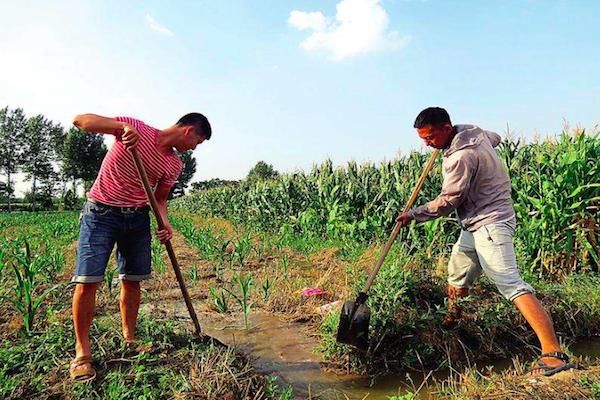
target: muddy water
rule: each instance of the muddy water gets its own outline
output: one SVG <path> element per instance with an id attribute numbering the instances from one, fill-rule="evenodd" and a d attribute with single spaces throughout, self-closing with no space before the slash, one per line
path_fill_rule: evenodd
<path id="1" fill-rule="evenodd" d="M 237 349 L 251 357 L 253 365 L 257 371 L 277 376 L 279 384 L 283 387 L 292 386 L 298 399 L 358 399 L 381 400 L 400 394 L 419 389 L 419 398 L 424 399 L 436 398 L 424 382 L 433 377 L 440 381 L 448 377 L 448 371 L 439 371 L 427 377 L 423 374 L 406 374 L 372 379 L 368 377 L 353 375 L 340 375 L 321 370 L 320 355 L 312 352 L 319 340 L 300 324 L 291 324 L 272 314 L 261 312 L 253 312 L 250 316 L 250 326 L 248 330 L 243 329 L 241 319 L 226 319 L 218 315 L 205 313 L 199 315 L 204 332 Z M 600 338 L 582 340 L 571 348 L 575 355 L 586 355 L 592 358 L 600 358 Z M 186 307 L 182 304 L 173 307 L 173 311 L 178 318 L 188 319 Z M 499 360 L 493 364 L 494 371 L 500 371 L 512 365 L 510 360 Z"/>
<path id="2" fill-rule="evenodd" d="M 585 338 L 578 341 L 570 348 L 574 355 L 582 357 L 589 357 L 591 360 L 600 359 L 600 337 L 594 337 L 590 338 Z"/>
<path id="3" fill-rule="evenodd" d="M 299 324 L 291 324 L 267 313 L 257 312 L 250 316 L 251 326 L 248 330 L 230 327 L 222 329 L 215 328 L 219 323 L 213 319 L 212 324 L 207 320 L 207 333 L 230 345 L 234 345 L 243 352 L 254 358 L 253 365 L 260 372 L 271 373 L 277 376 L 282 387 L 291 385 L 299 398 L 307 398 L 332 399 L 362 399 L 368 395 L 368 399 L 387 399 L 389 395 L 402 393 L 407 390 L 397 390 L 407 378 L 390 377 L 374 382 L 367 377 L 347 374 L 341 375 L 321 370 L 320 355 L 313 352 L 318 340 Z M 423 379 L 423 375 L 413 375 L 413 385 L 420 385 Z M 423 388 L 423 395 L 427 394 Z"/>

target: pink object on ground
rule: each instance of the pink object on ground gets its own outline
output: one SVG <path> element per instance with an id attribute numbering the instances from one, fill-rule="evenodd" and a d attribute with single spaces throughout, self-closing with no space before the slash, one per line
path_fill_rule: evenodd
<path id="1" fill-rule="evenodd" d="M 308 289 L 304 289 L 301 293 L 301 295 L 305 297 L 314 296 L 320 296 L 325 294 L 326 292 L 320 289 L 316 288 L 306 288 Z"/>

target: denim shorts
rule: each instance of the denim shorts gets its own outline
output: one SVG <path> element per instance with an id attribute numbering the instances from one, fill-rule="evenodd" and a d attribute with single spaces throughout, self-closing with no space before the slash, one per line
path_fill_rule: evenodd
<path id="1" fill-rule="evenodd" d="M 471 288 L 475 281 L 483 271 L 496 286 L 503 296 L 510 301 L 525 293 L 533 293 L 534 289 L 522 279 L 518 270 L 514 248 L 513 238 L 516 222 L 514 218 L 508 221 L 495 223 L 482 226 L 473 232 L 462 230 L 458 240 L 452 251 L 448 266 L 448 283 L 452 286 L 458 288 Z"/>
<path id="2" fill-rule="evenodd" d="M 150 278 L 151 270 L 151 243 L 150 220 L 148 208 L 124 208 L 112 207 L 88 201 L 84 205 L 80 221 L 79 239 L 75 271 L 71 281 L 78 283 L 89 283 L 102 282 L 107 264 L 115 243 L 117 244 L 116 260 L 119 272 L 119 280 L 140 281 Z"/>

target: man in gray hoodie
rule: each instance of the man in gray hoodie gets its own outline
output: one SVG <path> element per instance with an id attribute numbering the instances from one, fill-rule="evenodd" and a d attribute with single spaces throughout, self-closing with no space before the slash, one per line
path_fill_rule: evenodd
<path id="1" fill-rule="evenodd" d="M 513 237 L 516 226 L 515 214 L 512 202 L 510 180 L 494 148 L 501 142 L 499 134 L 483 130 L 475 125 L 452 125 L 448 113 L 443 108 L 431 107 L 424 110 L 417 116 L 414 126 L 426 145 L 443 151 L 443 170 L 444 178 L 441 194 L 435 199 L 398 216 L 397 221 L 406 226 L 412 221 L 423 222 L 447 215 L 456 210 L 462 228 L 461 233 L 452 251 L 448 266 L 448 282 L 449 312 L 442 323 L 445 328 L 453 328 L 461 315 L 460 307 L 453 305 L 457 297 L 467 296 L 471 287 L 482 271 L 488 276 L 502 294 L 518 308 L 535 332 L 541 344 L 542 355 L 531 374 L 548 376 L 573 367 L 567 355 L 562 352 L 555 333 L 552 321 L 534 294 L 533 288 L 522 279 L 518 270 L 514 248 Z"/>

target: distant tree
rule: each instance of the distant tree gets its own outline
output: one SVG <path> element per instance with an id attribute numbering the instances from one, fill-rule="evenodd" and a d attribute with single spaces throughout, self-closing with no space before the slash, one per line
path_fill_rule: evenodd
<path id="1" fill-rule="evenodd" d="M 9 213 L 11 210 L 11 200 L 13 189 L 11 179 L 11 175 L 17 172 L 23 156 L 23 142 L 26 125 L 26 119 L 22 109 L 18 108 L 13 111 L 6 107 L 0 110 L 0 170 L 6 175 L 7 179 L 8 196 L 7 199 Z"/>
<path id="2" fill-rule="evenodd" d="M 98 173 L 103 159 L 107 152 L 102 136 L 98 134 L 90 134 L 73 127 L 68 130 L 63 142 L 61 154 L 62 166 L 62 173 L 64 177 L 73 181 L 73 189 L 76 193 L 77 180 L 82 180 L 84 183 L 84 189 L 88 190 Z"/>
<path id="3" fill-rule="evenodd" d="M 52 133 L 50 144 L 52 151 L 53 164 L 58 167 L 58 173 L 56 176 L 56 186 L 59 186 L 61 195 L 64 196 L 64 192 L 66 191 L 67 178 L 64 176 L 62 167 L 63 161 L 63 155 L 64 145 L 67 133 L 65 129 L 59 124 L 55 124 Z"/>
<path id="4" fill-rule="evenodd" d="M 9 198 L 13 194 L 14 190 L 8 186 L 8 184 L 4 182 L 0 182 L 0 202 L 5 203 L 3 202 L 8 202 Z"/>
<path id="5" fill-rule="evenodd" d="M 39 187 L 38 194 L 42 207 L 46 209 L 52 209 L 54 206 L 53 200 L 56 199 L 59 192 L 60 185 L 62 181 L 59 174 L 54 171 L 41 182 Z"/>
<path id="6" fill-rule="evenodd" d="M 185 190 L 188 187 L 189 183 L 196 171 L 196 161 L 192 154 L 191 150 L 179 154 L 183 162 L 183 167 L 179 177 L 172 189 L 168 199 L 179 197 L 185 195 Z"/>
<path id="7" fill-rule="evenodd" d="M 32 191 L 26 191 L 23 196 L 23 202 L 31 204 L 31 205 L 28 209 L 32 211 L 43 209 L 44 210 L 49 210 L 53 209 L 53 196 L 51 191 L 49 192 L 46 186 L 38 187 L 40 190 L 34 195 Z"/>
<path id="8" fill-rule="evenodd" d="M 245 180 L 248 185 L 252 185 L 258 181 L 273 179 L 279 176 L 279 172 L 274 169 L 272 165 L 267 163 L 263 161 L 259 161 L 249 172 Z"/>
<path id="9" fill-rule="evenodd" d="M 79 209 L 81 206 L 80 202 L 74 191 L 70 189 L 69 189 L 64 192 L 62 200 L 63 202 L 63 208 L 66 210 L 70 210 Z"/>
<path id="10" fill-rule="evenodd" d="M 38 184 L 44 188 L 44 195 L 43 199 L 47 204 L 47 199 L 52 197 L 57 179 L 57 175 L 54 169 L 57 159 L 57 155 L 54 144 L 57 130 L 62 130 L 62 127 L 53 123 L 40 114 L 28 119 L 23 139 L 23 147 L 22 170 L 25 174 L 25 179 L 32 181 L 31 196 L 32 209 L 36 210 Z"/>
<path id="11" fill-rule="evenodd" d="M 51 133 L 50 138 L 50 146 L 52 150 L 53 154 L 53 159 L 58 162 L 62 161 L 63 149 L 67 133 L 64 128 L 58 123 L 54 123 L 53 128 L 50 133 Z"/>
<path id="12" fill-rule="evenodd" d="M 240 182 L 235 180 L 223 180 L 218 178 L 214 178 L 206 181 L 195 182 L 191 184 L 191 191 L 192 193 L 215 188 L 223 186 L 232 185 L 239 185 Z"/>

